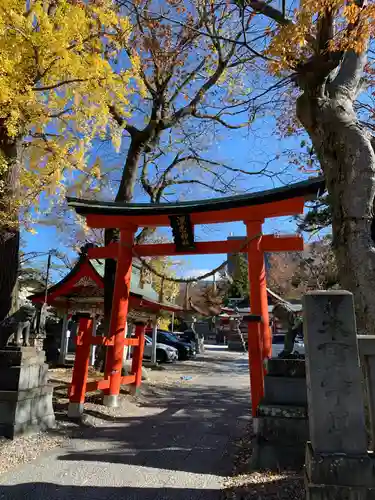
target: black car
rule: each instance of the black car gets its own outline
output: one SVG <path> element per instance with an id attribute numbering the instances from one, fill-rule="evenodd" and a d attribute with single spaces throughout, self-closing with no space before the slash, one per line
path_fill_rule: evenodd
<path id="1" fill-rule="evenodd" d="M 192 344 L 194 344 L 196 340 L 196 334 L 192 331 L 194 330 L 187 330 L 180 334 L 179 335 L 179 339 L 180 337 L 181 341 Z"/>
<path id="2" fill-rule="evenodd" d="M 174 347 L 178 350 L 178 360 L 185 360 L 195 356 L 195 350 L 191 344 L 180 340 L 180 339 L 171 333 L 163 330 L 157 330 L 157 342 Z"/>

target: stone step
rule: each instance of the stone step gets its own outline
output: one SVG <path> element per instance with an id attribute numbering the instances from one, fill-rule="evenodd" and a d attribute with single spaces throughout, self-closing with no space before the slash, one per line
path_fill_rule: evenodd
<path id="1" fill-rule="evenodd" d="M 267 403 L 303 406 L 307 406 L 307 394 L 306 381 L 304 378 L 300 378 L 281 376 L 271 376 L 267 375 L 264 379 L 265 400 Z"/>
<path id="2" fill-rule="evenodd" d="M 306 500 L 375 500 L 375 487 L 354 486 L 340 485 L 312 484 L 305 480 L 306 490 Z"/>
<path id="3" fill-rule="evenodd" d="M 282 443 L 286 445 L 296 445 L 297 443 L 302 447 L 300 451 L 304 450 L 306 443 L 309 439 L 309 433 L 308 418 L 303 418 L 267 417 L 260 417 L 257 423 L 257 435 L 267 442 Z"/>
<path id="4" fill-rule="evenodd" d="M 228 340 L 227 342 L 228 350 L 234 351 L 238 351 L 243 352 L 244 350 L 243 345 L 241 341 L 232 341 Z M 247 349 L 247 341 L 245 341 L 245 345 Z"/>
<path id="5" fill-rule="evenodd" d="M 309 441 L 306 446 L 305 465 L 305 472 L 308 483 L 315 484 L 357 486 L 375 488 L 375 460 L 374 453 L 370 452 L 364 455 L 332 454 L 324 454 L 314 453 Z"/>
<path id="6" fill-rule="evenodd" d="M 308 416 L 307 410 L 307 406 L 301 405 L 274 404 L 273 403 L 262 402 L 259 406 L 257 410 L 257 417 L 276 417 L 296 419 L 306 419 Z"/>
<path id="7" fill-rule="evenodd" d="M 0 349 L 0 365 L 2 368 L 14 366 L 28 365 L 32 364 L 41 363 L 45 363 L 45 355 L 44 351 L 38 351 L 33 347 L 25 347 L 19 348 L 10 346 Z"/>
<path id="8" fill-rule="evenodd" d="M 43 430 L 54 426 L 55 421 L 52 400 L 53 387 L 49 386 L 45 386 L 37 389 L 33 389 L 26 391 L 0 391 L 0 434 L 11 439 L 16 435 L 32 431 Z"/>
<path id="9" fill-rule="evenodd" d="M 15 366 L 4 368 L 0 367 L 0 390 L 6 390 L 6 391 L 31 389 L 41 386 L 47 385 L 48 381 L 48 365 L 43 363 L 43 364 L 37 363 L 39 364 Z"/>
<path id="10" fill-rule="evenodd" d="M 305 447 L 309 437 L 309 430 L 307 414 L 307 410 L 305 406 L 298 406 L 269 404 L 262 402 L 258 408 L 256 423 L 256 436 L 254 444 L 254 454 L 251 462 L 251 466 L 259 469 L 278 470 L 291 467 L 297 470 L 303 466 L 305 455 Z"/>
<path id="11" fill-rule="evenodd" d="M 263 441 L 255 443 L 254 442 L 253 453 L 250 459 L 250 470 L 263 471 L 261 470 L 280 472 L 280 470 L 290 469 L 296 471 L 303 469 L 304 459 L 304 453 L 303 446 L 296 446 L 293 442 L 292 444 L 267 442 Z"/>
<path id="12" fill-rule="evenodd" d="M 14 402 L 21 401 L 35 397 L 38 397 L 47 394 L 52 394 L 55 387 L 51 384 L 46 384 L 48 385 L 40 386 L 35 388 L 22 390 L 16 391 L 18 390 L 0 390 L 0 403 L 2 402 L 9 401 Z"/>
<path id="13" fill-rule="evenodd" d="M 297 359 L 292 359 L 270 358 L 267 363 L 267 375 L 272 376 L 285 376 L 297 378 L 306 378 L 305 360 Z"/>
<path id="14" fill-rule="evenodd" d="M 13 439 L 20 435 L 27 434 L 37 433 L 49 429 L 55 428 L 56 424 L 55 418 L 54 414 L 46 414 L 41 417 L 29 420 L 25 422 L 15 422 L 11 424 L 6 424 L 0 423 L 0 435 L 8 439 Z"/>

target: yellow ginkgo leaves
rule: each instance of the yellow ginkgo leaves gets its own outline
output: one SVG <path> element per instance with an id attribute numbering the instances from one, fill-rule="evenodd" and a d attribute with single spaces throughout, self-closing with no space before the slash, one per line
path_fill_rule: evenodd
<path id="1" fill-rule="evenodd" d="M 55 194 L 60 197 L 67 187 L 67 178 L 74 182 L 74 170 L 87 169 L 87 156 L 96 137 L 114 137 L 118 149 L 121 135 L 118 124 L 112 119 L 110 108 L 115 102 L 124 117 L 129 116 L 129 97 L 139 83 L 138 74 L 139 62 L 135 56 L 130 60 L 123 56 L 132 29 L 128 18 L 124 17 L 111 0 L 90 1 L 68 0 L 49 1 L 45 0 L 0 0 L 0 113 L 1 125 L 0 150 L 2 162 L 7 169 L 16 163 L 20 164 L 19 196 L 23 201 L 22 206 L 36 208 L 40 194 L 45 193 L 53 199 Z M 17 143 L 17 158 L 11 157 L 4 144 L 12 142 Z M 93 174 L 95 178 L 100 178 L 96 163 Z M 121 68 L 117 62 L 121 57 L 124 62 Z M 0 180 L 6 177 L 0 173 Z"/>

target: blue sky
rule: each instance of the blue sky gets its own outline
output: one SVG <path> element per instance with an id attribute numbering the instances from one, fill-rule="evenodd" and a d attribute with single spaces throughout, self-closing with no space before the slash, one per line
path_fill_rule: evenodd
<path id="1" fill-rule="evenodd" d="M 258 170 L 271 160 L 270 168 L 275 175 L 285 172 L 277 177 L 235 175 L 235 188 L 238 193 L 266 190 L 279 185 L 307 178 L 306 174 L 297 171 L 295 166 L 288 164 L 288 160 L 283 153 L 287 150 L 299 150 L 301 137 L 281 139 L 276 132 L 277 126 L 273 115 L 278 104 L 269 93 L 266 99 L 268 109 L 252 124 L 251 129 L 231 130 L 220 129 L 208 138 L 200 136 L 194 138 L 194 146 L 199 143 L 199 147 L 203 147 L 205 157 L 211 160 L 225 163 L 232 167 L 247 170 Z M 67 224 L 65 234 L 53 227 L 38 225 L 36 235 L 25 233 L 23 237 L 23 251 L 47 252 L 52 248 L 64 251 L 72 258 L 77 254 L 67 245 L 69 227 Z M 250 95 L 263 94 L 264 89 L 276 82 L 262 70 L 258 73 L 250 64 L 241 74 L 239 79 L 235 82 L 237 98 L 247 100 Z M 178 275 L 194 275 L 216 267 L 227 257 L 222 255 L 192 256 L 180 259 L 183 268 L 176 271 Z M 245 235 L 245 227 L 240 221 L 236 223 L 195 228 L 196 240 L 226 240 L 230 234 Z M 115 166 L 121 168 L 124 162 L 128 141 L 124 140 L 120 154 L 116 154 L 110 145 L 97 142 L 94 146 L 90 162 L 98 155 L 107 170 Z M 170 199 L 202 199 L 223 196 L 195 184 L 188 190 L 177 189 Z M 296 225 L 289 219 L 285 218 L 281 220 L 268 220 L 264 225 L 264 233 L 293 233 Z M 228 98 L 228 89 L 224 83 L 216 86 L 206 104 L 205 110 L 215 114 L 215 106 L 220 105 Z M 184 145 L 184 134 L 178 131 L 168 132 L 163 137 L 163 146 L 171 140 L 174 148 L 173 155 Z M 144 111 L 147 115 L 147 103 L 134 96 L 134 104 L 138 104 L 143 109 L 132 114 L 131 123 L 142 128 L 145 122 Z M 111 179 L 113 191 L 103 191 L 100 195 L 103 199 L 112 200 L 117 186 L 114 179 L 120 179 L 120 174 L 113 173 Z M 185 60 L 186 69 L 196 67 L 196 59 L 204 48 L 202 45 Z M 183 90 L 191 97 L 202 84 L 198 77 L 196 82 L 192 80 L 188 90 Z M 138 185 L 135 191 L 134 201 L 145 202 L 150 201 Z M 181 94 L 174 104 L 177 108 L 187 104 Z M 242 122 L 248 119 L 247 112 L 236 116 L 235 120 Z M 198 173 L 188 166 L 186 175 L 190 178 Z M 36 261 L 41 266 L 45 265 L 46 256 Z M 166 162 L 171 158 L 166 155 L 161 160 Z M 166 230 L 163 234 L 170 235 L 170 231 Z M 233 177 L 232 173 L 225 178 Z M 276 154 L 281 156 L 275 160 Z M 119 64 L 124 64 L 120 59 Z"/>
<path id="2" fill-rule="evenodd" d="M 299 148 L 300 138 L 281 139 L 274 134 L 274 122 L 265 120 L 257 129 L 257 133 L 242 133 L 226 134 L 217 144 L 213 144 L 210 148 L 210 157 L 229 163 L 233 166 L 241 168 L 249 167 L 254 163 L 256 168 L 277 154 L 289 148 Z M 66 236 L 54 227 L 38 225 L 36 235 L 24 232 L 23 237 L 23 251 L 48 252 L 52 247 L 65 252 L 73 259 L 76 255 L 74 251 L 65 245 Z M 202 274 L 218 266 L 226 259 L 225 255 L 201 255 L 177 258 L 181 265 L 176 267 L 176 274 L 183 276 L 192 276 Z M 195 227 L 196 241 L 225 240 L 230 234 L 239 235 L 245 235 L 245 225 L 241 222 Z M 280 185 L 280 180 L 254 176 L 250 176 L 240 181 L 237 187 L 239 192 L 252 191 L 259 191 Z M 264 234 L 275 233 L 295 233 L 295 224 L 291 218 L 266 219 L 264 226 Z M 290 166 L 286 174 L 282 176 L 282 182 L 291 182 L 307 178 L 306 174 L 296 171 L 294 167 Z M 220 196 L 207 190 L 194 188 L 192 192 L 186 193 L 186 198 L 195 199 L 201 199 Z M 275 172 L 283 170 L 287 164 L 286 160 L 282 157 L 275 161 L 272 168 Z M 138 187 L 135 199 L 144 202 L 148 201 Z M 43 256 L 35 261 L 36 265 L 44 268 L 47 258 Z M 172 232 L 167 228 L 162 230 L 163 234 L 170 237 Z M 55 281 L 58 277 L 55 272 L 51 278 Z M 121 157 L 115 161 L 121 161 Z M 107 194 L 107 200 L 111 196 Z M 105 162 L 106 154 L 103 158 Z"/>

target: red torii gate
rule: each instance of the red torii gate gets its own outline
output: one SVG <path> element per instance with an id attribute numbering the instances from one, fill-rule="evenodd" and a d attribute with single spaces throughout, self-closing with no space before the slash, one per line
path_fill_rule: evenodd
<path id="1" fill-rule="evenodd" d="M 79 214 L 85 217 L 88 226 L 94 228 L 117 228 L 121 231 L 119 243 L 113 243 L 104 247 L 89 250 L 89 258 L 110 258 L 117 259 L 117 265 L 109 335 L 106 342 L 110 349 L 106 372 L 110 378 L 106 396 L 106 404 L 116 405 L 121 383 L 121 372 L 123 351 L 125 342 L 124 333 L 128 309 L 132 260 L 134 255 L 138 257 L 175 255 L 231 253 L 242 252 L 248 254 L 251 313 L 262 317 L 261 323 L 250 321 L 248 338 L 249 362 L 252 399 L 252 410 L 254 417 L 263 392 L 264 361 L 271 356 L 272 340 L 269 324 L 264 256 L 264 252 L 291 251 L 303 251 L 303 240 L 301 236 L 291 236 L 283 237 L 262 234 L 262 224 L 266 218 L 297 215 L 303 213 L 305 201 L 318 197 L 324 190 L 325 184 L 322 176 L 288 186 L 255 193 L 220 199 L 164 204 L 139 204 L 115 202 L 105 202 L 68 198 L 68 204 Z M 194 225 L 243 221 L 247 232 L 247 241 L 237 240 L 206 242 L 194 242 Z M 134 236 L 139 227 L 161 227 L 172 226 L 175 243 L 134 245 Z"/>

